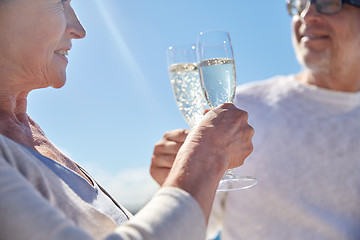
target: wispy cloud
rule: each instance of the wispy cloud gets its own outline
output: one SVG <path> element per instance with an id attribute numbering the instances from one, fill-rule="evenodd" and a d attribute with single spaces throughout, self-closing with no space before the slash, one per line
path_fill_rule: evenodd
<path id="1" fill-rule="evenodd" d="M 115 174 L 111 174 L 107 170 L 99 168 L 98 164 L 87 166 L 87 169 L 90 173 L 100 185 L 106 189 L 115 200 L 132 212 L 136 212 L 147 203 L 156 192 L 159 188 L 158 184 L 153 180 L 149 173 L 149 169 L 147 168 L 125 169 Z"/>
<path id="2" fill-rule="evenodd" d="M 85 169 L 117 202 L 125 207 L 133 213 L 137 212 L 142 207 L 149 201 L 159 188 L 159 186 L 151 176 L 148 167 L 139 168 L 123 169 L 116 173 L 115 174 L 104 168 L 98 163 L 90 162 L 80 163 Z M 58 149 L 71 158 L 71 153 L 64 148 L 58 146 Z"/>

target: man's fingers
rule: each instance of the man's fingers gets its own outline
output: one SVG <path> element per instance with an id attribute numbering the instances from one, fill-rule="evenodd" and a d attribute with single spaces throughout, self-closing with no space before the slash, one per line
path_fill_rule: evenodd
<path id="1" fill-rule="evenodd" d="M 172 154 L 176 155 L 178 151 L 182 145 L 182 143 L 174 142 L 173 141 L 171 142 L 167 141 L 167 142 L 160 141 L 162 142 L 157 143 L 154 148 L 154 155 L 159 156 L 163 154 Z"/>
<path id="2" fill-rule="evenodd" d="M 175 159 L 176 155 L 172 154 L 163 154 L 158 156 L 154 155 L 153 154 L 151 166 L 157 167 L 160 168 L 166 167 L 167 168 L 171 168 Z"/>
<path id="3" fill-rule="evenodd" d="M 153 166 L 151 166 L 150 169 L 150 173 L 157 182 L 161 185 L 163 184 L 169 173 L 169 168 L 156 168 Z M 155 176 L 156 173 L 156 178 Z"/>
<path id="4" fill-rule="evenodd" d="M 185 129 L 184 129 L 173 130 L 175 131 L 166 132 L 164 135 L 164 139 L 168 140 L 169 141 L 181 142 L 182 143 L 184 142 L 189 132 L 189 130 Z"/>

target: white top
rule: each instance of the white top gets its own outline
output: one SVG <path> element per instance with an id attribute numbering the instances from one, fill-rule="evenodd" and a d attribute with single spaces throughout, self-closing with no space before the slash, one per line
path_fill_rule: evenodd
<path id="1" fill-rule="evenodd" d="M 111 207 L 110 198 L 96 187 L 93 187 L 78 175 L 72 171 L 33 152 L 5 137 L 0 134 L 0 235 L 2 240 L 76 240 L 98 239 L 145 240 L 185 239 L 197 240 L 205 238 L 205 218 L 198 203 L 186 192 L 180 189 L 169 187 L 161 189 L 141 211 L 128 221 L 124 222 L 124 218 L 129 217 L 127 211 L 116 206 Z M 90 187 L 94 189 L 90 194 L 85 188 Z M 83 181 L 82 187 L 75 186 Z"/>
<path id="2" fill-rule="evenodd" d="M 129 220 L 133 215 L 129 212 L 112 198 L 92 177 L 92 176 L 79 166 L 80 170 L 92 181 L 92 185 L 80 175 L 66 167 L 53 160 L 48 158 L 33 150 L 27 149 L 30 152 L 37 158 L 58 177 L 64 181 L 68 187 L 78 195 L 81 199 L 94 207 L 94 208 L 112 219 L 118 226 Z"/>
<path id="3" fill-rule="evenodd" d="M 314 240 L 360 240 L 360 93 L 348 93 L 328 90 L 299 83 L 294 76 L 278 76 L 270 80 L 239 86 L 236 94 L 235 105 L 249 112 L 249 123 L 256 129 L 253 139 L 254 151 L 245 162 L 244 166 L 235 170 L 240 175 L 248 175 L 256 177 L 259 182 L 255 187 L 245 190 L 217 194 L 209 227 L 212 232 L 218 230 L 219 224 L 223 224 L 222 239 L 280 240 L 286 239 L 297 240 L 309 239 Z"/>

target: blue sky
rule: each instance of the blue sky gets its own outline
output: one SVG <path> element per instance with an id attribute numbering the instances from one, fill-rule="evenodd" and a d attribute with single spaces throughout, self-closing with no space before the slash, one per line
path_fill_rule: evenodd
<path id="1" fill-rule="evenodd" d="M 278 74 L 296 73 L 301 69 L 295 58 L 291 44 L 290 27 L 291 18 L 287 15 L 284 1 L 249 1 L 231 0 L 225 1 L 203 0 L 185 0 L 181 1 L 163 0 L 150 1 L 146 0 L 129 1 L 117 0 L 72 0 L 72 5 L 88 33 L 85 39 L 73 41 L 73 49 L 69 52 L 68 79 L 66 85 L 61 89 L 45 89 L 37 90 L 30 94 L 28 112 L 40 125 L 48 136 L 60 149 L 90 172 L 118 201 L 130 209 L 134 209 L 146 202 L 157 188 L 148 173 L 154 144 L 160 140 L 165 131 L 180 128 L 188 128 L 176 105 L 168 76 L 165 51 L 169 45 L 195 42 L 198 32 L 209 29 L 221 29 L 229 31 L 232 39 L 235 57 L 238 84 L 265 79 Z"/>

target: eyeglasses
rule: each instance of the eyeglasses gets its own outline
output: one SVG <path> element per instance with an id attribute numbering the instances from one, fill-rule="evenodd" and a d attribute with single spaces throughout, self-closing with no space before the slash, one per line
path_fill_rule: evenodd
<path id="1" fill-rule="evenodd" d="M 338 13 L 342 8 L 343 4 L 349 4 L 355 6 L 360 7 L 360 0 L 287 0 L 287 9 L 290 16 L 299 15 L 301 14 L 303 10 L 307 8 L 310 4 L 315 3 L 316 8 L 319 13 L 326 14 L 328 14 L 326 15 Z"/>

